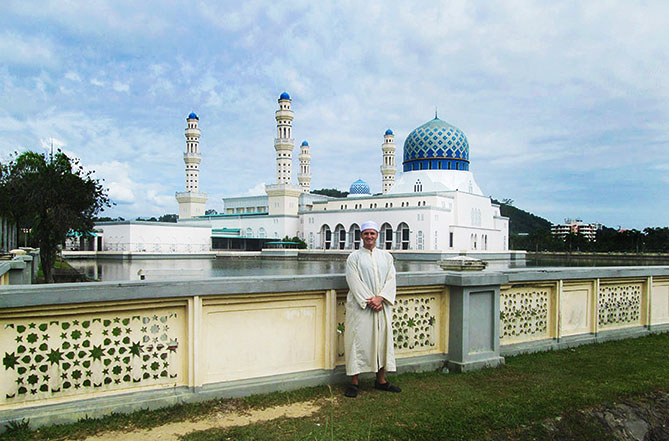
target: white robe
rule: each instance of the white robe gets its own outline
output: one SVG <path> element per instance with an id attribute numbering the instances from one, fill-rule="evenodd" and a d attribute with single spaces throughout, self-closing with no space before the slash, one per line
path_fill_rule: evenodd
<path id="1" fill-rule="evenodd" d="M 390 371 L 396 371 L 392 326 L 392 308 L 395 301 L 396 291 L 395 269 L 393 263 L 393 258 L 387 251 L 374 248 L 371 252 L 363 248 L 352 252 L 347 259 L 346 277 L 349 288 L 346 305 L 345 336 L 346 373 L 350 376 L 365 372 L 376 372 L 381 368 Z M 384 298 L 382 310 L 377 312 L 367 305 L 367 299 L 378 295 Z"/>

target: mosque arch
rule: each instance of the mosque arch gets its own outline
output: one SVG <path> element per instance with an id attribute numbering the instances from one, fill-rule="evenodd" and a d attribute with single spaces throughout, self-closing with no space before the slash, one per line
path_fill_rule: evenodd
<path id="1" fill-rule="evenodd" d="M 323 225 L 320 232 L 321 238 L 321 248 L 325 249 L 329 249 L 331 248 L 332 240 L 332 231 L 331 231 L 329 226 L 327 225 Z"/>
<path id="2" fill-rule="evenodd" d="M 266 236 L 266 230 L 262 227 L 260 227 L 258 231 L 258 237 L 261 238 L 265 238 Z"/>
<path id="3" fill-rule="evenodd" d="M 360 245 L 361 237 L 361 233 L 360 228 L 357 223 L 353 223 L 349 229 L 348 238 L 349 238 L 347 248 L 350 249 L 359 249 Z"/>
<path id="4" fill-rule="evenodd" d="M 249 238 L 252 237 L 253 237 L 253 232 L 252 228 L 248 227 L 247 229 L 246 227 L 245 237 Z"/>
<path id="5" fill-rule="evenodd" d="M 402 222 L 397 226 L 396 245 L 397 249 L 407 250 L 410 249 L 410 231 L 409 227 L 406 223 Z"/>
<path id="6" fill-rule="evenodd" d="M 387 223 L 383 223 L 380 229 L 380 234 L 379 241 L 383 249 L 390 250 L 394 247 L 392 246 L 393 236 L 393 230 L 391 224 Z"/>
<path id="7" fill-rule="evenodd" d="M 335 246 L 334 248 L 339 249 L 345 249 L 346 245 L 346 230 L 342 224 L 338 224 L 335 228 L 335 232 L 334 236 Z"/>

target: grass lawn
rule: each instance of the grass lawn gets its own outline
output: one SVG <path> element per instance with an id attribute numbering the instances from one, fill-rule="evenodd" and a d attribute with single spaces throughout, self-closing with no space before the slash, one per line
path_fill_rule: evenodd
<path id="1" fill-rule="evenodd" d="M 343 398 L 344 386 L 308 388 L 297 391 L 254 396 L 235 400 L 219 400 L 201 404 L 184 405 L 156 411 L 146 411 L 128 415 L 115 415 L 99 420 L 93 420 L 30 431 L 20 428 L 0 436 L 0 440 L 33 440 L 81 438 L 101 431 L 149 427 L 231 409 L 261 408 L 305 400 L 314 400 L 322 404 L 318 412 L 308 417 L 291 419 L 287 418 L 226 429 L 212 429 L 189 434 L 184 439 L 190 441 L 217 440 L 406 440 L 471 440 L 542 439 L 537 422 L 562 415 L 569 422 L 570 411 L 594 405 L 611 403 L 622 398 L 657 391 L 669 391 L 669 333 L 641 338 L 584 346 L 567 350 L 509 357 L 503 367 L 462 374 L 445 374 L 433 372 L 392 376 L 390 380 L 404 388 L 402 393 L 394 394 L 375 391 L 370 382 L 364 383 L 358 399 Z M 597 427 L 584 427 L 581 439 L 602 439 Z"/>

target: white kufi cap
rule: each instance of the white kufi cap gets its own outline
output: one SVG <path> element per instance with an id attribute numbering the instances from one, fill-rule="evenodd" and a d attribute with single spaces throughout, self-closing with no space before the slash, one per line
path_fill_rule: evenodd
<path id="1" fill-rule="evenodd" d="M 379 230 L 379 227 L 377 223 L 373 221 L 367 221 L 363 223 L 361 227 L 361 232 L 370 229 L 375 230 L 378 234 Z"/>

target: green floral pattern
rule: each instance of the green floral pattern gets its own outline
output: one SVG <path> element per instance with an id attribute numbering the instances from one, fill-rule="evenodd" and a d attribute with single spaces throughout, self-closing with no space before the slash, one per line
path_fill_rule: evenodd
<path id="1" fill-rule="evenodd" d="M 437 334 L 438 330 L 437 325 L 438 298 L 431 294 L 411 295 L 398 295 L 393 310 L 393 329 L 396 353 L 411 352 L 411 351 L 420 352 L 436 349 L 438 339 Z M 346 297 L 339 297 L 337 301 L 337 361 L 344 361 L 344 353 L 345 311 Z"/>
<path id="2" fill-rule="evenodd" d="M 545 288 L 515 288 L 501 293 L 500 300 L 500 337 L 502 342 L 514 339 L 523 338 L 523 339 L 548 336 L 549 289 Z"/>
<path id="3" fill-rule="evenodd" d="M 418 351 L 429 350 L 436 347 L 437 337 L 436 319 L 437 299 L 434 295 L 417 295 L 415 296 L 402 296 L 397 299 L 393 313 L 393 328 L 395 343 L 395 348 L 398 353 L 406 351 Z"/>

